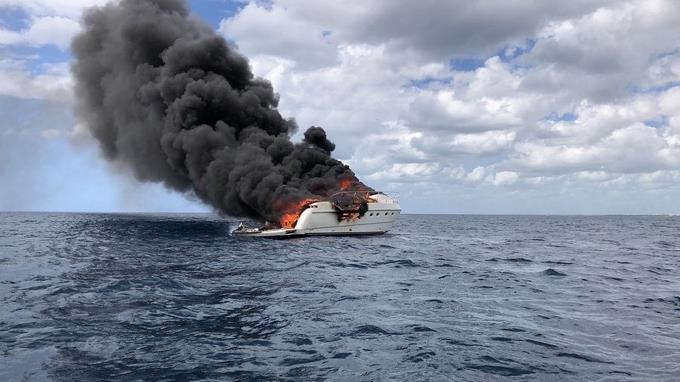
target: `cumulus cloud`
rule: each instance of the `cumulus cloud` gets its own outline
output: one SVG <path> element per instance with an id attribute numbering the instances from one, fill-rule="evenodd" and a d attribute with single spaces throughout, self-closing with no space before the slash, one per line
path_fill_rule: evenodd
<path id="1" fill-rule="evenodd" d="M 19 9 L 25 10 L 29 15 L 38 16 L 60 16 L 72 19 L 78 19 L 85 8 L 97 5 L 107 4 L 107 0 L 0 0 L 0 7 Z"/>
<path id="2" fill-rule="evenodd" d="M 483 2 L 382 0 L 337 2 L 329 0 L 246 1 L 242 9 L 220 23 L 219 32 L 250 58 L 254 72 L 270 80 L 281 97 L 280 108 L 283 115 L 295 117 L 301 126 L 323 125 L 337 144 L 336 153 L 357 172 L 380 187 L 407 184 L 422 191 L 437 183 L 447 190 L 474 190 L 474 195 L 486 187 L 502 192 L 540 190 L 620 188 L 666 189 L 680 181 L 680 23 L 680 8 L 673 0 L 577 1 L 561 2 L 492 0 Z M 33 58 L 6 54 L 9 48 L 53 46 L 66 51 L 70 37 L 77 32 L 79 15 L 86 6 L 102 4 L 107 0 L 0 0 L 0 6 L 21 9 L 27 18 L 20 28 L 0 30 L 0 45 L 6 48 L 0 59 L 0 95 L 67 105 L 72 99 L 68 63 L 46 65 Z M 47 129 L 40 134 L 47 137 L 54 133 Z"/>
<path id="3" fill-rule="evenodd" d="M 549 22 L 567 19 L 586 14 L 606 2 L 577 0 L 555 4 L 541 1 L 526 1 L 518 3 L 496 0 L 479 3 L 461 0 L 445 2 L 434 0 L 416 2 L 405 0 L 378 0 L 369 2 L 354 0 L 345 2 L 305 0 L 278 0 L 266 5 L 253 0 L 239 13 L 221 24 L 220 30 L 233 39 L 248 53 L 264 53 L 286 57 L 302 62 L 316 55 L 315 51 L 300 55 L 300 51 L 312 50 L 325 44 L 336 45 L 362 43 L 372 45 L 384 45 L 390 53 L 399 56 L 407 52 L 421 61 L 446 59 L 452 56 L 468 56 L 487 55 L 495 51 L 499 45 L 522 39 L 533 34 Z M 328 64 L 327 58 L 313 60 L 318 64 Z"/>
<path id="4" fill-rule="evenodd" d="M 63 51 L 68 51 L 72 37 L 80 31 L 80 17 L 85 9 L 94 6 L 106 4 L 110 0 L 0 0 L 0 8 L 19 10 L 26 19 L 18 24 L 25 26 L 13 29 L 6 27 L 0 27 L 0 48 L 5 46 L 0 57 L 0 95 L 7 95 L 21 98 L 40 99 L 62 103 L 69 103 L 72 99 L 72 81 L 70 76 L 69 63 L 66 61 L 45 63 L 40 56 L 32 53 L 17 53 L 10 48 L 54 46 Z"/>
<path id="5" fill-rule="evenodd" d="M 485 131 L 485 132 L 474 134 L 453 134 L 442 139 L 441 135 L 421 135 L 413 140 L 413 145 L 419 149 L 421 153 L 426 153 L 432 157 L 445 158 L 453 154 L 469 154 L 474 155 L 493 154 L 507 150 L 511 148 L 514 142 L 516 135 L 515 131 Z"/>
<path id="6" fill-rule="evenodd" d="M 0 91 L 0 95 L 28 99 L 35 99 L 64 104 L 72 102 L 72 83 L 68 62 L 44 62 L 42 57 L 32 52 L 24 53 L 23 48 L 37 48 L 45 46 L 54 46 L 63 51 L 67 51 L 72 37 L 80 30 L 79 18 L 84 9 L 91 6 L 104 4 L 106 0 L 0 0 L 0 8 L 19 10 L 18 16 L 22 14 L 25 20 L 12 20 L 19 25 L 25 25 L 18 28 L 0 27 Z"/>
<path id="7" fill-rule="evenodd" d="M 20 45 L 39 46 L 52 44 L 63 50 L 67 49 L 73 36 L 80 30 L 79 21 L 82 11 L 88 7 L 105 4 L 107 0 L 0 0 L 0 8 L 21 10 L 25 14 L 27 27 L 19 29 L 0 28 L 0 45 Z"/>
<path id="8" fill-rule="evenodd" d="M 9 96 L 25 99 L 38 99 L 68 105 L 72 100 L 72 80 L 69 73 L 69 65 L 66 63 L 40 65 L 40 69 L 38 73 L 32 73 L 26 69 L 24 62 L 10 59 L 5 60 L 0 60 L 0 95 Z"/>
<path id="9" fill-rule="evenodd" d="M 668 181 L 680 162 L 680 44 L 675 36 L 680 35 L 680 8 L 671 0 L 599 2 L 525 3 L 494 2 L 474 3 L 463 1 L 414 3 L 397 1 L 349 2 L 275 0 L 268 4 L 249 2 L 240 13 L 222 21 L 219 30 L 252 58 L 256 73 L 270 77 L 281 94 L 281 107 L 288 114 L 297 116 L 301 125 L 323 124 L 335 138 L 343 158 L 370 179 L 392 183 L 447 182 L 522 187 L 552 183 L 572 184 L 582 182 L 616 185 L 625 182 Z"/>
<path id="10" fill-rule="evenodd" d="M 65 17 L 53 16 L 47 16 L 43 17 L 39 17 L 31 21 L 30 27 L 23 30 L 16 31 L 4 29 L 0 29 L 0 45 L 25 45 L 36 46 L 53 44 L 62 49 L 66 49 L 69 45 L 71 39 L 80 29 L 78 22 Z"/>
<path id="11" fill-rule="evenodd" d="M 549 93 L 568 92 L 570 97 L 586 98 L 605 102 L 615 97 L 623 97 L 630 86 L 646 87 L 650 84 L 649 71 L 650 63 L 662 56 L 678 49 L 676 36 L 680 33 L 680 8 L 672 1 L 653 0 L 620 2 L 602 8 L 578 18 L 552 23 L 540 32 L 535 47 L 521 60 L 525 63 L 536 66 L 526 77 L 523 86 L 527 89 L 534 89 Z M 574 84 L 575 79 L 579 80 L 577 88 Z"/>
<path id="12" fill-rule="evenodd" d="M 514 183 L 518 180 L 519 176 L 517 172 L 509 171 L 500 171 L 495 174 L 491 180 L 494 185 L 510 185 Z"/>

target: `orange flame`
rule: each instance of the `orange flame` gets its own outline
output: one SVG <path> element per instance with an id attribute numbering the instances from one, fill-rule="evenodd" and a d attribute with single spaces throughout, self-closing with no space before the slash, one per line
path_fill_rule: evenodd
<path id="1" fill-rule="evenodd" d="M 339 179 L 338 184 L 339 189 L 343 191 L 347 191 L 348 190 L 352 187 L 354 183 L 354 179 L 350 178 L 341 178 L 343 179 Z"/>
<path id="2" fill-rule="evenodd" d="M 312 198 L 305 198 L 303 199 L 286 205 L 281 209 L 283 212 L 279 220 L 280 226 L 285 229 L 289 229 L 294 228 L 300 215 L 304 209 L 306 207 L 310 204 L 319 201 Z"/>

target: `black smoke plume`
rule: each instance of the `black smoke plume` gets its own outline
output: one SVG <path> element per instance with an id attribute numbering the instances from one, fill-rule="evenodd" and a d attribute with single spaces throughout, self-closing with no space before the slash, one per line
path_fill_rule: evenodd
<path id="1" fill-rule="evenodd" d="M 290 137 L 297 128 L 294 120 L 283 118 L 277 110 L 278 98 L 268 81 L 253 76 L 247 60 L 213 31 L 190 14 L 182 0 L 124 0 L 88 10 L 83 19 L 84 30 L 71 42 L 75 58 L 72 70 L 76 81 L 77 115 L 97 140 L 105 157 L 125 165 L 142 181 L 160 182 L 180 192 L 193 192 L 203 201 L 225 214 L 279 221 L 285 205 L 307 198 L 325 198 L 338 190 L 340 181 L 350 179 L 354 188 L 368 189 L 357 180 L 350 168 L 330 156 L 335 147 L 321 127 L 311 127 L 304 134 L 304 142 L 292 143 Z"/>

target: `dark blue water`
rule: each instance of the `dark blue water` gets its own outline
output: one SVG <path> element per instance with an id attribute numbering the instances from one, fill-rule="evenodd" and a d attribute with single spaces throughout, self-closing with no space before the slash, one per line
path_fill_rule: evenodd
<path id="1" fill-rule="evenodd" d="M 483 381 L 513 378 L 519 380 L 678 380 L 680 373 L 680 217 L 401 216 L 392 234 L 361 238 L 349 237 L 305 238 L 282 241 L 231 238 L 228 233 L 235 223 L 210 215 L 135 215 L 0 213 L 0 380 L 128 380 L 460 380 Z"/>

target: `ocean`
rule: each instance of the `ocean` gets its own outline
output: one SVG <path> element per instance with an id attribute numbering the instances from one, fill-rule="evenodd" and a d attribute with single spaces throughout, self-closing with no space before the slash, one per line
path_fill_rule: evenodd
<path id="1" fill-rule="evenodd" d="M 239 221 L 213 215 L 153 214 L 0 213 L 0 381 L 197 380 L 222 380 L 463 381 L 527 380 L 548 381 L 678 381 L 680 375 L 680 217 L 648 216 L 512 216 L 402 215 L 390 234 L 366 237 L 322 237 L 275 240 L 230 237 L 229 233 Z"/>

